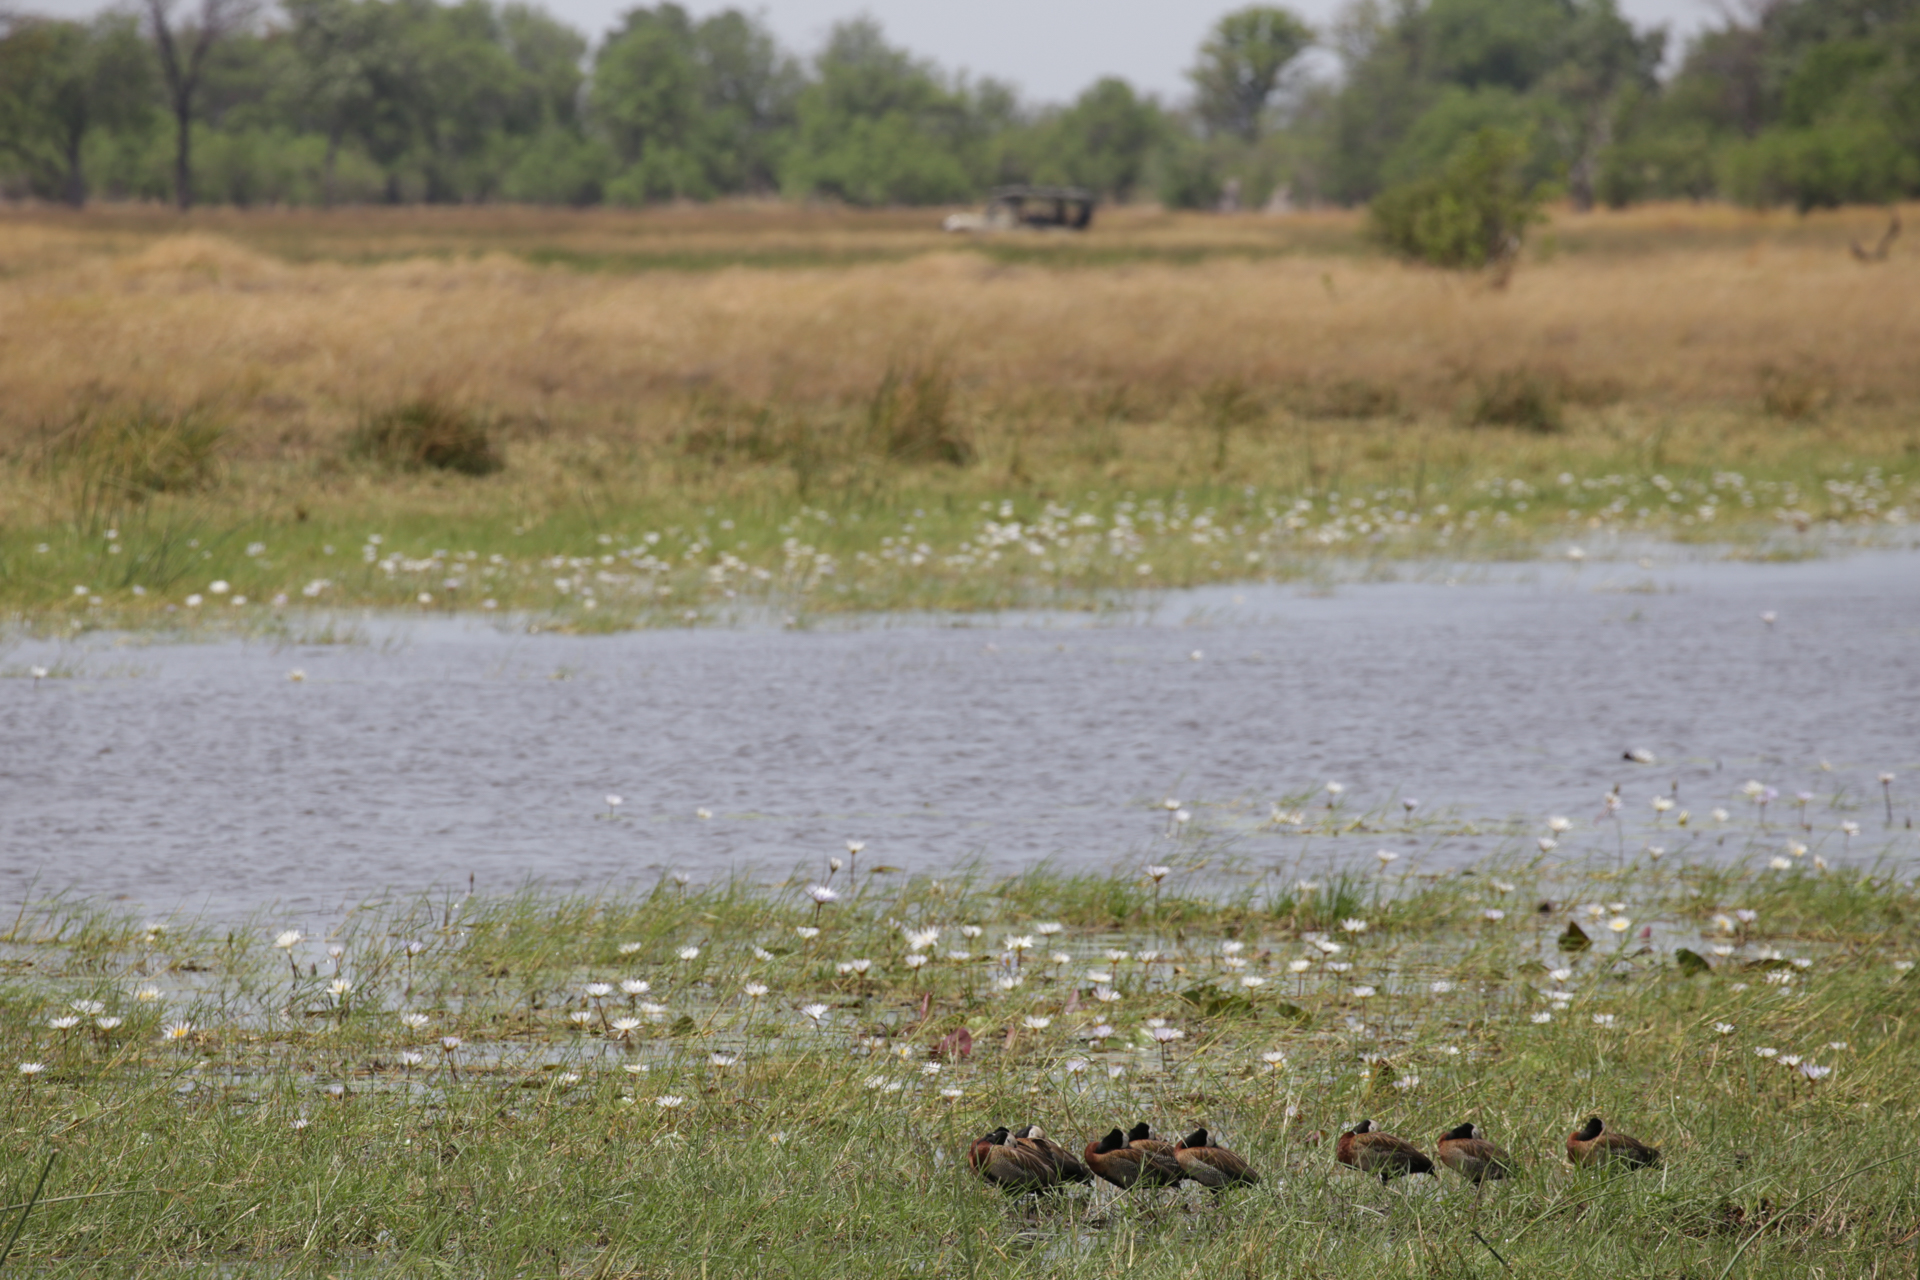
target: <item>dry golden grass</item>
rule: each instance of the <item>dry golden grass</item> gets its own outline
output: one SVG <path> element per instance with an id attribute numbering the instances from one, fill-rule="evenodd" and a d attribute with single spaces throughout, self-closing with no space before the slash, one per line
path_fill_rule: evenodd
<path id="1" fill-rule="evenodd" d="M 939 236 L 929 214 L 731 206 L 635 214 L 522 210 L 200 214 L 189 222 L 147 212 L 15 216 L 0 226 L 0 431 L 13 441 L 98 402 L 217 403 L 248 454 L 334 438 L 370 407 L 426 391 L 563 429 L 638 440 L 654 435 L 693 389 L 776 403 L 846 403 L 865 397 L 890 366 L 945 361 L 969 406 L 1040 420 L 1081 399 L 1124 393 L 1151 416 L 1193 391 L 1231 379 L 1273 398 L 1350 384 L 1387 389 L 1408 409 L 1446 409 L 1478 378 L 1519 365 L 1549 371 L 1580 400 L 1757 409 L 1768 380 L 1797 379 L 1816 403 L 1901 404 L 1920 392 L 1920 258 L 1861 267 L 1844 242 L 1880 225 L 1873 210 L 1800 220 L 1708 207 L 1559 218 L 1507 290 L 1361 253 L 1357 217 L 1340 213 L 1279 220 L 1121 211 L 1085 238 L 1030 237 L 973 244 Z"/>

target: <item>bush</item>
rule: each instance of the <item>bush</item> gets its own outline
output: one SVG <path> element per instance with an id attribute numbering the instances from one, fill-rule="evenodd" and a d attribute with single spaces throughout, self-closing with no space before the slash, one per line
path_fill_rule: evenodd
<path id="1" fill-rule="evenodd" d="M 1528 151 L 1522 137 L 1496 129 L 1482 129 L 1456 149 L 1440 173 L 1388 189 L 1370 204 L 1370 235 L 1395 254 L 1416 261 L 1451 269 L 1470 270 L 1510 264 L 1518 253 L 1527 229 L 1543 220 L 1544 188 L 1526 183 L 1521 173 Z"/>
<path id="2" fill-rule="evenodd" d="M 348 456 L 401 470 L 415 471 L 428 468 L 482 477 L 504 469 L 504 461 L 492 445 L 487 427 L 466 412 L 432 398 L 420 398 L 380 412 L 363 423 L 348 440 Z"/>
<path id="3" fill-rule="evenodd" d="M 1563 406 L 1565 398 L 1565 380 L 1551 374 L 1522 367 L 1499 372 L 1479 382 L 1468 405 L 1468 421 L 1473 424 L 1517 427 L 1542 434 L 1558 432 L 1564 427 Z"/>
<path id="4" fill-rule="evenodd" d="M 1877 203 L 1892 200 L 1914 186 L 1920 167 L 1883 120 L 1870 119 L 1836 119 L 1805 129 L 1772 128 L 1728 151 L 1723 160 L 1723 188 L 1738 202 L 1759 208 L 1791 202 L 1801 212 L 1853 203 Z"/>

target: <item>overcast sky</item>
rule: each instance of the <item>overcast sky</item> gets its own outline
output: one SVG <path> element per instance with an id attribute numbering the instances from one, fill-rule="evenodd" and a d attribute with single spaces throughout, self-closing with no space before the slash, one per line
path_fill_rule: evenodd
<path id="1" fill-rule="evenodd" d="M 1207 30 L 1221 14 L 1246 4 L 1213 0 L 767 0 L 681 0 L 696 15 L 736 6 L 758 12 L 789 50 L 810 55 L 836 21 L 865 14 L 878 20 L 891 40 L 946 67 L 1011 82 L 1032 102 L 1065 102 L 1102 75 L 1121 75 L 1139 88 L 1172 101 L 1185 93 L 1184 71 Z M 1619 0 L 1635 24 L 1665 23 L 1673 30 L 1675 42 L 1712 21 L 1712 0 Z M 547 10 L 597 41 L 633 0 L 543 0 Z M 13 0 L 15 9 L 78 16 L 106 8 L 97 0 Z M 1292 0 L 1291 6 L 1313 23 L 1324 25 L 1340 6 L 1342 0 Z"/>

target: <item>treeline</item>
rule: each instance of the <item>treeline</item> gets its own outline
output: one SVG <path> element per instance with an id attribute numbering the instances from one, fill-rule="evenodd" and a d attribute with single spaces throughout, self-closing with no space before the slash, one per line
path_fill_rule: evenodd
<path id="1" fill-rule="evenodd" d="M 29 17 L 0 18 L 0 191 L 82 204 L 89 196 L 245 205 L 512 201 L 580 205 L 768 194 L 872 204 L 960 203 L 1004 181 L 1072 182 L 1119 201 L 1148 198 L 1184 208 L 1289 201 L 1352 204 L 1434 173 L 1492 129 L 1519 142 L 1529 181 L 1557 184 L 1579 206 L 1685 196 L 1804 207 L 1895 198 L 1920 192 L 1920 0 L 1772 0 L 1696 38 L 1665 77 L 1666 32 L 1634 27 L 1611 0 L 1355 0 L 1329 29 L 1316 32 L 1286 9 L 1258 5 L 1224 17 L 1195 54 L 1182 100 L 1162 103 L 1117 78 L 1101 79 L 1067 105 L 1033 106 L 1005 84 L 953 74 L 890 44 L 871 20 L 845 22 L 806 60 L 782 48 L 757 19 L 735 9 L 697 20 L 675 3 L 633 9 L 596 44 L 535 7 L 491 0 L 288 0 L 266 21 L 240 0 L 145 0 L 145 10 L 82 23 Z"/>

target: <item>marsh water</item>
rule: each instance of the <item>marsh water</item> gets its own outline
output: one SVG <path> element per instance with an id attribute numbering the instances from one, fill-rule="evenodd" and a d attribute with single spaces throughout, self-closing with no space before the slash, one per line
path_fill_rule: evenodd
<path id="1" fill-rule="evenodd" d="M 863 866 L 938 872 L 973 860 L 991 871 L 1054 861 L 1103 871 L 1148 860 L 1315 866 L 1400 850 L 1409 868 L 1450 866 L 1530 843 L 1549 812 L 1574 817 L 1568 850 L 1656 840 L 1695 856 L 1752 855 L 1753 839 L 1719 842 L 1704 814 L 1716 804 L 1752 816 L 1737 788 L 1750 777 L 1779 789 L 1772 817 L 1794 832 L 1798 791 L 1812 793 L 1810 840 L 1833 856 L 1912 855 L 1920 750 L 1920 556 L 1872 553 L 1785 565 L 1688 560 L 1466 568 L 1404 566 L 1406 581 L 1223 588 L 1157 595 L 1114 613 L 880 620 L 800 631 L 775 626 L 574 636 L 481 619 L 362 619 L 353 644 L 224 639 L 186 643 L 101 634 L 62 643 L 15 639 L 1 659 L 0 898 L 58 889 L 159 910 L 323 916 L 360 896 L 434 886 L 502 890 L 530 878 L 561 889 L 680 875 L 778 880 L 864 839 Z M 1324 815 L 1331 780 L 1343 815 L 1374 814 L 1383 831 L 1311 836 L 1267 822 L 1273 805 Z M 1693 825 L 1652 827 L 1651 796 L 1676 792 Z M 1616 783 L 1625 801 L 1626 833 L 1596 819 Z M 1880 772 L 1896 772 L 1894 830 L 1885 830 Z M 1193 813 L 1178 839 L 1166 835 L 1168 796 Z M 1864 828 L 1849 841 L 1835 832 L 1843 816 Z M 1408 825 L 1400 799 L 1422 801 Z"/>

